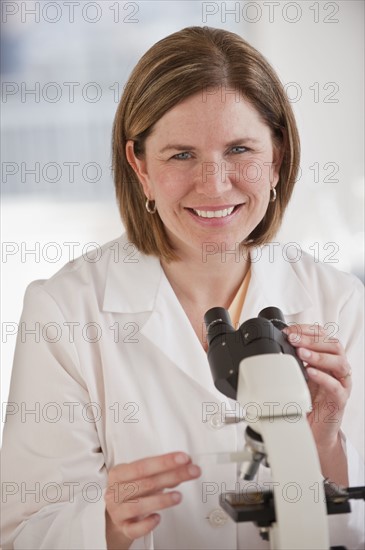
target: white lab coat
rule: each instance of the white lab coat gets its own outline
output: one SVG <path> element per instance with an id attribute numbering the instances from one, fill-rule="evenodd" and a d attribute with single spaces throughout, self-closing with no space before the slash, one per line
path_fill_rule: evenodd
<path id="1" fill-rule="evenodd" d="M 162 520 L 152 535 L 135 541 L 131 548 L 187 549 L 264 549 L 270 546 L 260 538 L 254 524 L 236 524 L 219 509 L 219 492 L 236 488 L 237 472 L 235 464 L 217 464 L 198 455 L 242 449 L 243 424 L 235 424 L 219 429 L 213 427 L 210 414 L 231 409 L 232 403 L 215 389 L 205 353 L 156 258 L 141 254 L 123 236 L 99 249 L 94 262 L 82 257 L 68 264 L 49 280 L 33 282 L 27 289 L 16 349 L 9 401 L 9 413 L 5 427 L 3 457 L 4 549 L 106 549 L 104 496 L 108 469 L 119 463 L 178 450 L 189 452 L 202 465 L 202 478 L 180 485 L 184 500 L 178 506 L 161 512 Z M 253 251 L 251 279 L 240 321 L 256 316 L 263 307 L 274 305 L 281 308 L 288 322 L 328 324 L 346 347 L 353 372 L 354 392 L 343 423 L 351 486 L 363 484 L 362 461 L 350 441 L 359 450 L 363 448 L 364 380 L 362 341 L 362 284 L 354 277 L 316 262 L 307 254 L 299 254 L 291 247 L 266 246 Z M 351 514 L 330 517 L 332 544 L 345 544 L 349 549 L 362 547 L 363 540 L 361 503 L 357 502 Z M 262 466 L 258 478 L 265 479 L 269 471 Z"/>

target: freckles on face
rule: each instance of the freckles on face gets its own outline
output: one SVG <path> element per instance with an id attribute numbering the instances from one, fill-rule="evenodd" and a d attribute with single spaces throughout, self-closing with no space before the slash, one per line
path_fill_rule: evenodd
<path id="1" fill-rule="evenodd" d="M 273 163 L 273 149 L 271 132 L 258 113 L 243 97 L 237 102 L 235 96 L 227 96 L 223 101 L 220 94 L 209 96 L 204 103 L 199 93 L 183 101 L 165 114 L 155 125 L 153 131 L 146 141 L 146 176 L 144 188 L 155 201 L 161 219 L 175 244 L 195 245 L 208 238 L 233 239 L 241 242 L 260 222 L 267 209 L 271 187 L 277 183 L 278 175 Z"/>
<path id="2" fill-rule="evenodd" d="M 150 172 L 149 170 L 152 191 L 152 195 L 156 203 L 160 217 L 167 208 L 173 211 L 183 209 L 182 202 L 191 189 L 192 176 L 186 168 L 182 166 L 177 168 L 167 162 L 159 157 L 155 157 L 151 163 Z"/>

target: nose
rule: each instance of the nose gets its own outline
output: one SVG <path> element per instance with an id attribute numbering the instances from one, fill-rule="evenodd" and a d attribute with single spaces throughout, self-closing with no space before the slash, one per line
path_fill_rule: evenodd
<path id="1" fill-rule="evenodd" d="M 213 198 L 219 197 L 228 191 L 232 189 L 232 177 L 233 175 L 231 167 L 228 167 L 224 161 L 207 161 L 201 163 L 200 172 L 196 176 L 196 190 L 197 192 Z"/>

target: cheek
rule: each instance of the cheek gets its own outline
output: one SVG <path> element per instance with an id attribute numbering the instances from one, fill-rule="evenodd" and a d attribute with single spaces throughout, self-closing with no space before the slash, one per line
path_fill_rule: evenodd
<path id="1" fill-rule="evenodd" d="M 188 175 L 186 170 L 173 170 L 169 169 L 156 172 L 155 174 L 151 174 L 156 198 L 165 202 L 172 202 L 177 201 L 188 193 L 191 187 L 191 179 Z"/>
<path id="2" fill-rule="evenodd" d="M 251 160 L 241 164 L 240 169 L 240 182 L 246 186 L 249 189 L 253 191 L 267 192 L 271 181 L 273 181 L 273 164 L 269 161 L 263 161 Z"/>

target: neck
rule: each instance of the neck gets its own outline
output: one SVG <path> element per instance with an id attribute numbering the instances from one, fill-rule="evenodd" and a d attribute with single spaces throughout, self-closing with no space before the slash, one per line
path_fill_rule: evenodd
<path id="1" fill-rule="evenodd" d="M 250 267 L 249 253 L 242 254 L 224 253 L 220 251 L 214 254 L 197 258 L 190 255 L 174 262 L 168 262 L 160 261 L 167 277 L 179 300 L 187 301 L 192 304 L 202 304 L 206 309 L 217 306 L 228 308 Z"/>

